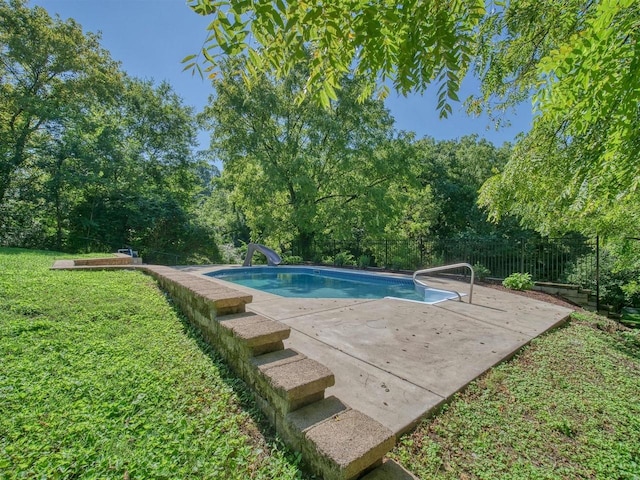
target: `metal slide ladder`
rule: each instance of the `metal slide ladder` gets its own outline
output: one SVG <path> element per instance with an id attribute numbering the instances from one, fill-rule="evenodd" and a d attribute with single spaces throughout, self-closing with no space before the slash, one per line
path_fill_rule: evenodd
<path id="1" fill-rule="evenodd" d="M 456 263 L 458 264 L 453 264 L 419 270 L 413 273 L 413 278 L 414 284 L 419 285 L 423 287 L 430 288 L 428 284 L 416 278 L 419 275 L 441 271 L 451 270 L 459 268 L 467 268 L 471 271 L 469 294 L 469 303 L 472 303 L 472 297 L 474 282 L 474 271 L 472 266 L 467 263 Z M 462 303 L 462 297 L 458 291 L 443 289 L 438 287 L 438 289 L 454 293 L 458 296 L 458 300 Z"/>

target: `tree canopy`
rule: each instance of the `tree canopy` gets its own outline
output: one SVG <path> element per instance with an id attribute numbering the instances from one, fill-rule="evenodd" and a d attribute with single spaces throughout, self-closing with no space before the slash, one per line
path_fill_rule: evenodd
<path id="1" fill-rule="evenodd" d="M 0 204 L 4 198 L 14 176 L 28 159 L 38 133 L 45 131 L 52 132 L 59 129 L 64 121 L 82 112 L 98 95 L 105 97 L 112 95 L 118 83 L 120 74 L 116 64 L 100 46 L 97 37 L 91 34 L 84 34 L 80 26 L 72 20 L 64 22 L 58 19 L 53 20 L 43 8 L 28 9 L 22 0 L 2 1 L 0 3 L 0 90 L 2 97 L 0 104 L 0 190 Z"/>
<path id="2" fill-rule="evenodd" d="M 200 117 L 204 126 L 211 130 L 211 145 L 224 167 L 218 186 L 231 191 L 230 200 L 242 212 L 254 237 L 278 243 L 294 241 L 310 242 L 316 236 L 329 233 L 338 237 L 352 235 L 354 229 L 382 232 L 397 205 L 388 197 L 390 184 L 407 175 L 407 163 L 411 150 L 410 145 L 395 136 L 392 119 L 380 101 L 368 100 L 357 103 L 358 81 L 343 78 L 337 101 L 328 110 L 307 99 L 297 106 L 293 100 L 304 85 L 304 71 L 295 68 L 283 81 L 272 81 L 264 75 L 252 90 L 245 89 L 238 64 L 228 63 L 214 83 L 216 94 Z"/>
<path id="3" fill-rule="evenodd" d="M 308 65 L 305 87 L 298 96 L 310 95 L 326 106 L 337 97 L 341 79 L 348 71 L 364 78 L 361 99 L 391 83 L 399 92 L 422 91 L 434 83 L 438 88 L 440 115 L 446 115 L 457 95 L 461 80 L 471 68 L 482 81 L 482 94 L 468 100 L 471 111 L 503 109 L 532 97 L 536 114 L 534 127 L 518 144 L 504 174 L 491 180 L 483 190 L 482 201 L 494 218 L 513 213 L 545 233 L 561 227 L 589 232 L 636 234 L 640 226 L 637 217 L 624 215 L 629 209 L 640 210 L 638 183 L 640 177 L 638 129 L 640 120 L 640 3 L 634 0 L 482 1 L 422 2 L 411 0 L 373 3 L 359 0 L 338 0 L 328 3 L 289 1 L 260 2 L 252 0 L 190 0 L 189 5 L 199 14 L 213 16 L 202 54 L 212 76 L 216 76 L 221 56 L 245 57 L 247 64 L 246 82 L 265 72 L 283 78 L 299 62 Z M 184 59 L 187 68 L 202 69 L 195 54 Z M 524 168 L 529 176 L 516 174 Z"/>
<path id="4" fill-rule="evenodd" d="M 640 190 L 640 141 L 637 134 L 640 128 L 640 3 L 630 0 L 592 2 L 562 1 L 565 11 L 558 11 L 538 2 L 517 2 L 508 10 L 513 15 L 498 22 L 507 37 L 498 42 L 498 48 L 487 70 L 484 93 L 488 99 L 492 89 L 497 92 L 532 91 L 536 116 L 532 130 L 518 143 L 511 160 L 502 174 L 491 179 L 483 188 L 481 200 L 495 219 L 507 214 L 516 214 L 527 224 L 547 233 L 571 229 L 614 236 L 637 235 L 640 225 Z M 542 18 L 550 30 L 540 32 L 541 24 L 518 30 L 517 25 Z M 512 74 L 512 78 L 498 76 L 501 67 Z M 507 61 L 519 67 L 509 70 Z M 506 88 L 509 79 L 514 87 Z"/>
<path id="5" fill-rule="evenodd" d="M 439 141 L 429 138 L 415 141 L 412 135 L 395 132 L 391 117 L 381 101 L 370 99 L 358 103 L 358 79 L 344 77 L 337 98 L 327 110 L 306 97 L 299 105 L 293 101 L 305 82 L 305 68 L 297 66 L 285 79 L 277 80 L 263 75 L 250 90 L 246 88 L 241 74 L 242 63 L 227 61 L 214 81 L 215 94 L 199 118 L 202 126 L 211 132 L 212 154 L 223 163 L 223 169 L 204 208 L 210 221 L 227 241 L 258 240 L 286 250 L 292 247 L 297 251 L 327 242 L 376 241 L 384 238 L 441 239 L 469 236 L 484 236 L 521 230 L 513 225 L 490 225 L 477 205 L 478 189 L 494 172 L 503 168 L 510 153 L 509 144 L 497 149 L 488 141 L 472 136 L 453 141 Z"/>
<path id="6" fill-rule="evenodd" d="M 166 83 L 156 84 L 129 77 L 101 46 L 99 36 L 84 32 L 76 21 L 53 18 L 41 7 L 29 8 L 23 0 L 0 1 L 0 244 L 16 246 L 78 250 L 82 248 L 113 249 L 129 244 L 149 255 L 154 251 L 156 261 L 175 261 L 175 257 L 159 257 L 158 252 L 196 253 L 202 258 L 217 259 L 217 251 L 210 232 L 197 221 L 198 195 L 203 188 L 202 163 L 194 154 L 196 129 L 194 114 Z"/>
<path id="7" fill-rule="evenodd" d="M 328 2 L 311 2 L 289 1 L 261 2 L 249 0 L 189 0 L 189 4 L 196 13 L 214 17 L 208 28 L 210 33 L 201 52 L 214 69 L 218 66 L 222 55 L 246 56 L 248 72 L 255 77 L 260 72 L 270 72 L 281 78 L 286 77 L 297 62 L 306 62 L 308 72 L 304 90 L 311 92 L 326 106 L 335 99 L 343 77 L 351 72 L 362 80 L 360 95 L 362 99 L 376 91 L 384 95 L 387 91 L 384 85 L 387 80 L 399 91 L 405 94 L 416 89 L 421 91 L 436 80 L 440 88 L 440 113 L 445 116 L 452 111 L 447 99 L 456 99 L 460 83 L 470 65 L 473 46 L 473 32 L 484 12 L 484 2 L 480 0 L 458 0 L 454 2 L 385 1 L 343 0 Z M 184 59 L 187 68 L 201 69 L 195 54 Z"/>

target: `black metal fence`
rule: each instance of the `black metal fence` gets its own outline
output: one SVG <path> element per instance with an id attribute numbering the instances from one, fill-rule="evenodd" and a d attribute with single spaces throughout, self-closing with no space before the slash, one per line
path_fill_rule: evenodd
<path id="1" fill-rule="evenodd" d="M 535 281 L 561 282 L 574 283 L 571 277 L 596 279 L 597 253 L 597 240 L 575 236 L 554 238 L 530 236 L 526 237 L 476 237 L 461 239 L 450 239 L 428 240 L 424 238 L 406 239 L 391 238 L 373 239 L 330 240 L 315 241 L 310 244 L 292 246 L 291 254 L 310 262 L 340 265 L 353 265 L 363 267 L 376 267 L 399 271 L 412 271 L 423 268 L 461 262 L 465 262 L 475 266 L 479 264 L 489 271 L 488 277 L 503 279 L 515 272 L 530 273 Z M 186 263 L 188 258 L 178 253 L 158 251 L 141 245 L 132 246 L 147 263 L 173 265 Z M 84 238 L 86 251 L 111 251 L 124 245 L 114 247 L 103 244 L 92 238 Z"/>
<path id="2" fill-rule="evenodd" d="M 563 282 L 567 280 L 567 276 L 581 270 L 582 276 L 594 276 L 596 269 L 596 240 L 577 237 L 550 238 L 546 237 L 506 238 L 477 238 L 430 241 L 423 238 L 413 239 L 401 239 L 351 240 L 347 241 L 331 240 L 314 243 L 310 245 L 295 245 L 292 249 L 292 254 L 317 263 L 345 264 L 349 263 L 362 267 L 379 267 L 395 270 L 416 270 L 422 268 L 460 262 L 465 262 L 475 265 L 479 264 L 489 270 L 489 277 L 504 278 L 515 272 L 530 273 L 535 281 Z"/>

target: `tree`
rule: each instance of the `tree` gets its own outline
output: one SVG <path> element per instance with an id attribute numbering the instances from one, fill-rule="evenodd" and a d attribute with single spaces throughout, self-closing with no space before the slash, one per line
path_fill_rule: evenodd
<path id="1" fill-rule="evenodd" d="M 194 154 L 196 131 L 193 109 L 186 106 L 167 83 L 156 84 L 128 77 L 100 46 L 98 36 L 83 32 L 81 26 L 72 20 L 53 19 L 40 7 L 29 9 L 22 0 L 0 0 L 0 187 L 0 242 L 14 245 L 76 250 L 86 246 L 102 250 L 118 248 L 126 244 L 136 245 L 148 254 L 154 251 L 195 254 L 199 260 L 212 261 L 219 258 L 211 230 L 198 221 L 198 196 L 205 187 L 200 176 L 207 167 Z M 176 261 L 175 255 L 155 260 Z"/>
<path id="2" fill-rule="evenodd" d="M 391 117 L 379 101 L 356 102 L 358 83 L 352 79 L 344 79 L 337 101 L 333 102 L 330 109 L 325 109 L 307 99 L 297 106 L 293 100 L 304 86 L 305 72 L 295 69 L 285 80 L 273 81 L 264 76 L 251 90 L 246 90 L 237 66 L 229 63 L 214 84 L 217 93 L 201 116 L 202 123 L 212 131 L 211 141 L 215 154 L 225 164 L 220 184 L 233 190 L 228 200 L 240 210 L 252 232 L 252 237 L 280 244 L 294 240 L 308 246 L 317 235 L 351 236 L 353 229 L 382 231 L 397 206 L 385 198 L 391 184 L 405 174 L 405 162 L 411 153 L 409 142 L 394 136 Z"/>
<path id="3" fill-rule="evenodd" d="M 452 111 L 447 99 L 456 99 L 460 82 L 470 64 L 473 45 L 473 32 L 484 12 L 484 2 L 480 0 L 460 0 L 453 2 L 427 2 L 405 1 L 370 2 L 359 0 L 345 0 L 312 3 L 280 0 L 273 2 L 218 0 L 191 0 L 187 2 L 196 13 L 214 16 L 208 28 L 210 33 L 201 53 L 214 69 L 220 65 L 220 53 L 246 57 L 248 73 L 256 80 L 261 72 L 272 73 L 278 78 L 286 78 L 297 62 L 305 62 L 308 70 L 303 91 L 313 92 L 326 108 L 336 98 L 343 76 L 353 73 L 362 79 L 360 94 L 362 100 L 376 90 L 384 96 L 387 87 L 377 88 L 377 82 L 389 80 L 397 90 L 405 94 L 415 89 L 423 90 L 435 80 L 440 86 L 440 113 L 445 116 Z M 201 70 L 195 54 L 184 58 L 185 67 Z"/>
<path id="4" fill-rule="evenodd" d="M 459 82 L 471 65 L 483 82 L 482 96 L 468 102 L 472 111 L 490 107 L 507 108 L 515 102 L 532 97 L 538 114 L 532 131 L 518 144 L 503 176 L 491 180 L 483 190 L 482 201 L 495 219 L 507 214 L 520 215 L 524 222 L 548 233 L 553 226 L 626 235 L 640 229 L 637 215 L 624 212 L 638 212 L 639 144 L 637 133 L 640 121 L 640 3 L 635 0 L 559 0 L 551 3 L 532 0 L 493 2 L 487 10 L 483 1 L 430 2 L 401 1 L 372 3 L 355 0 L 340 0 L 324 3 L 191 0 L 189 4 L 197 13 L 214 16 L 202 54 L 216 75 L 218 46 L 223 54 L 248 57 L 249 80 L 266 71 L 283 77 L 298 63 L 309 65 L 305 91 L 317 97 L 325 107 L 336 97 L 340 79 L 348 70 L 365 77 L 364 97 L 373 91 L 375 82 L 390 81 L 399 92 L 422 91 L 433 81 L 439 86 L 439 113 L 447 113 L 449 99 L 456 101 Z M 185 59 L 186 67 L 199 68 L 195 55 Z M 312 54 L 309 59 L 303 53 L 308 48 Z M 529 176 L 517 174 L 525 170 Z"/>
<path id="5" fill-rule="evenodd" d="M 72 241 L 79 245 L 89 238 L 98 238 L 111 248 L 127 244 L 141 245 L 149 249 L 176 252 L 182 250 L 196 224 L 191 216 L 196 210 L 197 195 L 203 186 L 198 175 L 202 163 L 192 154 L 195 143 L 195 119 L 191 107 L 186 107 L 167 83 L 154 86 L 151 82 L 125 77 L 118 102 L 97 104 L 78 122 L 68 128 L 63 142 L 59 142 L 65 155 L 61 174 L 65 184 L 65 190 L 74 192 L 73 202 L 69 206 L 68 230 Z"/>
<path id="6" fill-rule="evenodd" d="M 433 197 L 433 204 L 437 210 L 431 225 L 430 234 L 442 239 L 450 239 L 456 236 L 485 236 L 496 232 L 496 226 L 487 221 L 486 215 L 477 205 L 479 189 L 485 181 L 497 172 L 502 170 L 507 162 L 512 148 L 508 143 L 498 148 L 486 140 L 473 136 L 464 136 L 458 140 L 437 141 L 429 138 L 422 139 L 417 144 L 419 162 L 418 177 L 421 184 L 429 187 Z M 499 226 L 504 230 L 505 225 Z"/>
<path id="7" fill-rule="evenodd" d="M 47 132 L 54 135 L 59 130 L 64 119 L 79 114 L 98 97 L 105 99 L 112 95 L 114 86 L 119 82 L 117 64 L 111 60 L 107 52 L 100 48 L 97 36 L 83 33 L 81 27 L 72 20 L 64 22 L 59 19 L 52 19 L 45 10 L 39 7 L 28 9 L 23 0 L 0 0 L 0 90 L 2 100 L 0 106 L 0 205 L 2 205 L 15 175 L 29 159 L 37 143 L 36 139 L 40 133 Z"/>
<path id="8" fill-rule="evenodd" d="M 640 180 L 640 143 L 637 133 L 640 128 L 640 3 L 629 0 L 589 2 L 562 1 L 565 12 L 548 11 L 547 6 L 537 2 L 517 2 L 506 11 L 503 21 L 495 21 L 506 33 L 486 70 L 485 99 L 492 91 L 533 91 L 537 114 L 533 128 L 518 144 L 510 161 L 502 174 L 493 178 L 483 187 L 481 200 L 493 218 L 500 218 L 506 214 L 516 214 L 526 224 L 546 234 L 565 230 L 579 230 L 585 233 L 612 236 L 634 236 L 640 228 L 640 197 L 638 188 Z M 538 18 L 547 19 L 543 26 L 531 24 Z M 509 74 L 501 77 L 495 73 L 501 69 Z M 505 90 L 506 82 L 512 82 L 515 87 Z M 507 14 L 518 22 L 507 23 Z M 528 28 L 517 28 L 525 22 Z"/>

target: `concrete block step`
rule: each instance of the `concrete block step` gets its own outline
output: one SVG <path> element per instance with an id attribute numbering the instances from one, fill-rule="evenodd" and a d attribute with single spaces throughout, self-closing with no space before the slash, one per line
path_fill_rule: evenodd
<path id="1" fill-rule="evenodd" d="M 309 465 L 326 480 L 349 480 L 358 478 L 365 472 L 382 465 L 383 456 L 395 445 L 395 436 L 391 431 L 372 418 L 347 406 L 335 397 L 330 397 L 290 413 L 286 418 L 286 433 L 302 452 Z"/>
<path id="2" fill-rule="evenodd" d="M 245 311 L 245 305 L 253 300 L 251 295 L 227 287 L 214 282 L 209 279 L 163 267 L 151 266 L 145 266 L 143 269 L 155 277 L 159 284 L 164 289 L 185 308 L 187 304 L 192 309 L 207 315 L 212 308 L 215 316 L 221 316 Z"/>
<path id="3" fill-rule="evenodd" d="M 555 295 L 559 294 L 560 290 L 559 288 L 551 286 L 547 286 L 539 285 L 536 284 L 533 288 L 533 290 L 539 291 L 553 295 Z"/>
<path id="4" fill-rule="evenodd" d="M 255 357 L 251 361 L 254 371 L 246 373 L 257 392 L 273 407 L 274 412 L 283 416 L 305 406 L 323 399 L 325 389 L 335 385 L 335 378 L 332 372 L 325 366 L 291 349 L 288 349 Z"/>
<path id="5" fill-rule="evenodd" d="M 118 257 L 98 258 L 94 258 L 78 259 L 74 260 L 74 266 L 97 266 L 120 265 L 133 265 L 135 260 L 131 257 L 127 256 L 128 257 Z"/>
<path id="6" fill-rule="evenodd" d="M 218 321 L 221 328 L 221 334 L 231 336 L 235 342 L 239 343 L 240 348 L 246 349 L 246 356 L 255 356 L 284 349 L 283 340 L 289 338 L 290 332 L 290 328 L 284 324 L 249 312 L 219 317 Z"/>

